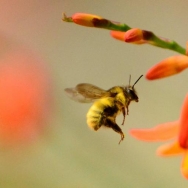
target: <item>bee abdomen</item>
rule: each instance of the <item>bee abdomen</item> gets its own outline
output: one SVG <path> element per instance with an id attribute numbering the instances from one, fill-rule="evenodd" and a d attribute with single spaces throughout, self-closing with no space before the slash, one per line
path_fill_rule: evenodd
<path id="1" fill-rule="evenodd" d="M 106 109 L 110 108 L 111 109 L 114 104 L 114 99 L 110 97 L 106 97 L 108 98 L 104 98 L 97 101 L 92 105 L 87 114 L 87 123 L 90 128 L 94 130 L 97 130 L 104 124 L 106 117 L 111 114 L 105 113 Z"/>
<path id="2" fill-rule="evenodd" d="M 97 108 L 93 105 L 89 110 L 86 116 L 87 118 L 87 123 L 90 128 L 97 131 L 101 126 L 102 113 L 104 113 L 99 109 L 95 109 Z"/>

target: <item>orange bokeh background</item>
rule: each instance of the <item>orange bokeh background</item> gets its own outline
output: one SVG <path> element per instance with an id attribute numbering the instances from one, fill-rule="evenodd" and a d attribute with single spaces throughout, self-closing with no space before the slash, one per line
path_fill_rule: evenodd
<path id="1" fill-rule="evenodd" d="M 12 144 L 19 143 L 24 143 L 32 140 L 36 138 L 41 132 L 43 128 L 45 120 L 49 111 L 49 103 L 50 81 L 49 76 L 44 63 L 37 55 L 28 51 L 24 50 L 16 50 L 8 53 L 2 58 L 0 60 L 0 126 L 0 143 Z"/>

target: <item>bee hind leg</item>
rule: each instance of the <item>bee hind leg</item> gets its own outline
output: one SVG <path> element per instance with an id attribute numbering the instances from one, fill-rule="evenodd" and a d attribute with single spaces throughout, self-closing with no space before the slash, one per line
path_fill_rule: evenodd
<path id="1" fill-rule="evenodd" d="M 120 145 L 121 141 L 123 141 L 124 137 L 124 133 L 122 131 L 121 136 L 121 138 L 119 142 Z"/>
<path id="2" fill-rule="evenodd" d="M 111 128 L 116 132 L 120 134 L 121 136 L 121 140 L 119 142 L 120 145 L 121 141 L 123 141 L 124 137 L 124 134 L 121 129 L 115 122 L 110 119 L 106 119 L 105 124 L 104 122 L 104 126 Z"/>

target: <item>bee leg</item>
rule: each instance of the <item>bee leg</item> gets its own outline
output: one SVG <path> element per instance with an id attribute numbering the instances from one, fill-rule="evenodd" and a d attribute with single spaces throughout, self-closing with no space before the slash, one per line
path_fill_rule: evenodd
<path id="1" fill-rule="evenodd" d="M 122 125 L 124 125 L 126 113 L 124 106 L 122 109 L 123 116 L 123 120 Z"/>
<path id="2" fill-rule="evenodd" d="M 129 113 L 128 105 L 126 109 L 127 109 L 127 116 Z"/>
<path id="3" fill-rule="evenodd" d="M 123 141 L 124 137 L 124 133 L 122 136 L 121 134 L 121 139 L 120 139 L 119 143 L 120 145 L 121 141 Z"/>
<path id="4" fill-rule="evenodd" d="M 124 137 L 124 134 L 121 129 L 115 122 L 110 119 L 107 118 L 104 124 L 105 126 L 113 129 L 113 130 L 121 135 L 121 140 L 119 141 L 119 145 L 122 140 L 123 142 Z"/>
<path id="5" fill-rule="evenodd" d="M 126 107 L 127 111 L 127 116 L 129 113 L 129 111 L 128 107 L 130 103 L 130 101 L 128 101 L 128 103 Z"/>

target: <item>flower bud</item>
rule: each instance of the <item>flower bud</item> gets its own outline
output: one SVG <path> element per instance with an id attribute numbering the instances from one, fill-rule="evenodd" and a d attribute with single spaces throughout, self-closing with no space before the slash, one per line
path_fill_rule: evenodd
<path id="1" fill-rule="evenodd" d="M 148 43 L 143 39 L 143 35 L 142 30 L 141 30 L 137 28 L 133 28 L 135 29 L 131 29 L 125 32 L 117 31 L 111 31 L 111 36 L 116 39 L 119 40 L 129 43 L 139 44 Z"/>
<path id="2" fill-rule="evenodd" d="M 186 56 L 181 55 L 177 56 L 173 56 L 166 59 L 165 59 L 152 67 L 153 68 L 150 68 L 146 74 L 146 78 L 150 80 L 152 80 L 166 77 L 171 76 L 175 74 L 179 73 L 188 67 L 188 57 Z"/>
<path id="3" fill-rule="evenodd" d="M 95 27 L 95 20 L 101 20 L 102 18 L 96 15 L 89 14 L 83 13 L 75 13 L 72 17 L 72 21 L 77 24 L 84 26 L 91 27 Z"/>
<path id="4" fill-rule="evenodd" d="M 140 44 L 146 43 L 145 39 L 144 41 L 143 30 L 136 28 L 135 28 L 128 30 L 125 34 L 125 42 L 129 43 Z"/>

